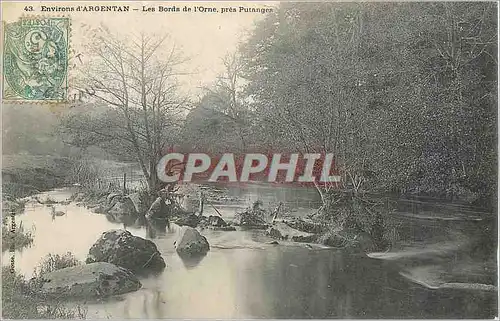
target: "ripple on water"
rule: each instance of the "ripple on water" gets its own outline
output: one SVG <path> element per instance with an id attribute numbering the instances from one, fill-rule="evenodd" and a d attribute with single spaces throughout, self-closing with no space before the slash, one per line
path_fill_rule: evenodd
<path id="1" fill-rule="evenodd" d="M 175 253 L 174 243 L 178 227 L 172 226 L 163 233 L 158 233 L 154 239 L 167 264 L 166 270 L 158 276 L 142 278 L 143 288 L 136 292 L 95 303 L 89 303 L 89 317 L 100 318 L 335 318 L 430 318 L 465 318 L 490 317 L 496 314 L 496 300 L 488 298 L 478 299 L 464 291 L 452 294 L 415 286 L 400 275 L 399 271 L 389 268 L 385 261 L 347 254 L 337 250 L 316 248 L 312 249 L 303 244 L 290 244 L 279 241 L 280 245 L 265 244 L 268 240 L 258 231 L 223 232 L 206 230 L 202 231 L 213 248 L 205 256 L 193 261 L 183 260 Z M 84 208 L 71 204 L 65 206 L 56 205 L 57 210 L 67 211 L 66 215 L 52 220 L 49 208 L 37 203 L 29 203 L 24 214 L 15 218 L 26 226 L 36 225 L 34 246 L 16 254 L 15 266 L 28 276 L 44 255 L 50 253 L 63 254 L 70 250 L 78 258 L 83 260 L 91 246 L 104 231 L 123 227 L 108 221 L 104 215 L 94 214 Z M 69 198 L 70 192 L 64 189 L 45 193 L 58 201 Z M 133 234 L 144 238 L 148 235 L 146 229 L 126 228 Z M 8 261 L 9 253 L 4 253 L 4 263 Z M 231 211 L 226 209 L 222 216 L 230 215 Z"/>

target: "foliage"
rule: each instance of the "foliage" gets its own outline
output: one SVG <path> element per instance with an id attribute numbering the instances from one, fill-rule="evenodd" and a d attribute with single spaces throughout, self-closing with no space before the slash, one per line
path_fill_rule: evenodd
<path id="1" fill-rule="evenodd" d="M 77 266 L 83 263 L 77 259 L 71 252 L 67 252 L 66 254 L 62 255 L 49 253 L 38 265 L 35 269 L 34 277 L 39 277 L 47 273 L 64 268 L 69 267 Z"/>
<path id="2" fill-rule="evenodd" d="M 496 189 L 496 32 L 497 28 L 495 3 L 325 3 L 312 5 L 307 3 L 283 3 L 275 14 L 269 15 L 257 27 L 252 36 L 240 49 L 245 63 L 244 76 L 248 82 L 247 95 L 253 99 L 249 108 L 254 111 L 260 129 L 256 137 L 264 148 L 276 150 L 285 148 L 305 152 L 330 152 L 334 154 L 337 167 L 341 173 L 343 186 L 370 190 L 425 193 L 440 196 L 458 196 L 466 191 L 494 198 Z"/>
<path id="3" fill-rule="evenodd" d="M 252 114 L 247 105 L 243 91 L 243 80 L 242 76 L 243 64 L 241 57 L 236 53 L 223 57 L 224 71 L 212 85 L 204 88 L 204 94 L 193 110 L 188 114 L 183 130 L 183 148 L 199 152 L 200 150 L 211 153 L 236 152 L 243 152 L 252 146 L 252 128 L 251 124 Z"/>
<path id="4" fill-rule="evenodd" d="M 332 203 L 327 211 L 324 207 L 316 214 L 316 218 L 326 224 L 328 232 L 322 238 L 327 238 L 341 231 L 352 231 L 351 235 L 347 234 L 342 238 L 353 238 L 361 233 L 369 234 L 376 248 L 372 250 L 385 250 L 388 246 L 393 244 L 400 239 L 397 230 L 397 226 L 391 216 L 393 206 L 388 199 L 384 202 L 377 198 L 368 197 L 367 195 L 363 195 L 340 191 L 332 191 L 330 196 Z M 352 243 L 345 239 L 346 243 Z"/>
<path id="5" fill-rule="evenodd" d="M 87 157 L 82 157 L 84 158 L 75 159 L 74 163 L 68 176 L 68 181 L 72 182 L 77 183 L 84 187 L 93 187 L 96 183 L 100 176 L 100 169 L 96 162 L 91 159 Z"/>
<path id="6" fill-rule="evenodd" d="M 235 214 L 235 222 L 237 225 L 253 227 L 256 226 L 262 226 L 267 224 L 268 217 L 270 212 L 262 208 L 263 202 L 260 200 L 256 200 L 249 206 L 244 210 Z"/>
<path id="7" fill-rule="evenodd" d="M 25 155 L 4 155 L 2 167 L 2 196 L 14 199 L 29 196 L 36 193 L 54 188 L 59 187 L 65 183 L 66 176 L 71 166 L 71 160 L 67 158 L 62 157 Z"/>
<path id="8" fill-rule="evenodd" d="M 127 155 L 139 164 L 149 189 L 154 192 L 162 188 L 156 174 L 156 166 L 161 157 L 175 142 L 181 120 L 180 116 L 188 104 L 187 100 L 178 93 L 178 66 L 184 62 L 177 49 L 166 36 L 160 37 L 145 35 L 130 35 L 126 38 L 111 33 L 105 28 L 100 27 L 96 32 L 97 42 L 93 40 L 85 47 L 90 60 L 84 62 L 77 85 L 83 97 L 76 105 L 87 108 L 77 108 L 65 115 L 60 128 L 60 134 L 65 137 L 67 143 L 82 148 L 97 146 L 107 149 L 111 153 L 122 156 Z"/>
<path id="9" fill-rule="evenodd" d="M 6 194 L 3 198 L 2 211 L 4 219 L 5 219 L 7 215 L 14 214 L 14 215 L 23 213 L 25 209 L 26 204 L 28 203 L 28 199 L 15 199 L 11 196 Z"/>
<path id="10" fill-rule="evenodd" d="M 25 280 L 21 274 L 11 271 L 9 267 L 2 267 L 2 317 L 6 319 L 85 319 L 87 312 L 85 308 L 79 305 L 70 308 L 65 306 L 60 302 L 54 301 L 49 301 L 42 297 L 33 295 L 29 289 L 31 285 Z"/>
<path id="11" fill-rule="evenodd" d="M 22 222 L 13 230 L 11 230 L 8 216 L 3 216 L 2 223 L 2 252 L 10 249 L 14 249 L 18 250 L 23 248 L 32 244 L 34 240 L 33 235 L 33 231 L 29 231 L 24 228 Z"/>
<path id="12" fill-rule="evenodd" d="M 46 155 L 69 156 L 71 149 L 64 145 L 60 137 L 53 135 L 53 128 L 57 125 L 58 121 L 57 114 L 52 112 L 51 108 L 41 108 L 35 104 L 9 104 L 7 103 L 2 105 L 2 129 L 4 134 L 2 137 L 2 155 L 24 154 L 39 155 Z"/>

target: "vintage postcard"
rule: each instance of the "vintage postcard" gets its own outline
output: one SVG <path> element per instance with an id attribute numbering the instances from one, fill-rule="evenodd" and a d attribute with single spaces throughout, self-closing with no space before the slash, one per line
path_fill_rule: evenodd
<path id="1" fill-rule="evenodd" d="M 498 313 L 498 2 L 421 2 L 153 1 L 2 1 L 2 163 L 2 319 L 495 319 Z"/>

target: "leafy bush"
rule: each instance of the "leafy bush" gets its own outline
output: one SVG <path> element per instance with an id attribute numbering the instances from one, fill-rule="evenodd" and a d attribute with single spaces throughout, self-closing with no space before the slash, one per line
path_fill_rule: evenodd
<path id="1" fill-rule="evenodd" d="M 50 272 L 68 267 L 77 266 L 83 263 L 77 259 L 71 252 L 67 252 L 67 253 L 63 255 L 55 254 L 48 254 L 39 264 L 35 269 L 34 277 L 37 277 Z"/>
<path id="2" fill-rule="evenodd" d="M 94 184 L 94 182 L 98 179 L 99 175 L 99 170 L 95 162 L 89 159 L 84 157 L 77 160 L 75 159 L 69 173 L 68 178 L 69 181 L 81 184 L 87 187 Z"/>
<path id="3" fill-rule="evenodd" d="M 23 213 L 25 209 L 25 206 L 28 201 L 27 199 L 15 199 L 13 198 L 8 195 L 4 194 L 3 196 L 2 207 L 2 214 L 4 214 L 4 217 L 11 214 L 15 214 L 14 215 Z"/>
<path id="4" fill-rule="evenodd" d="M 16 182 L 5 182 L 3 183 L 2 184 L 2 193 L 4 198 L 14 198 L 12 199 L 23 197 L 34 194 L 40 192 L 35 186 L 29 184 L 25 184 Z"/>
<path id="5" fill-rule="evenodd" d="M 34 239 L 33 236 L 33 232 L 25 230 L 24 226 L 23 226 L 22 222 L 17 226 L 13 232 L 9 226 L 9 218 L 4 216 L 2 222 L 2 252 L 11 248 L 17 249 L 21 249 L 32 244 Z"/>
<path id="6" fill-rule="evenodd" d="M 267 224 L 266 218 L 269 213 L 265 209 L 261 208 L 263 204 L 261 200 L 254 201 L 252 205 L 247 207 L 244 211 L 236 213 L 234 221 L 236 225 L 247 226 L 258 226 Z"/>
<path id="7" fill-rule="evenodd" d="M 369 234 L 373 241 L 375 246 L 375 250 L 382 250 L 395 243 L 399 237 L 395 223 L 391 219 L 390 214 L 392 211 L 389 203 L 382 202 L 378 200 L 373 200 L 365 195 L 360 194 L 346 193 L 339 191 L 331 192 L 329 199 L 332 204 L 323 207 L 323 209 L 317 217 L 327 223 L 333 234 L 337 231 L 348 230 L 361 232 Z"/>

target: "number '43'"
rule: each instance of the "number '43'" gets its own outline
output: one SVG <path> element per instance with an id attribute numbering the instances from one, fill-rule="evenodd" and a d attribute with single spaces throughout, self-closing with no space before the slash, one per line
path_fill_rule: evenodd
<path id="1" fill-rule="evenodd" d="M 26 6 L 24 9 L 24 11 L 34 11 L 33 7 L 31 6 Z"/>

